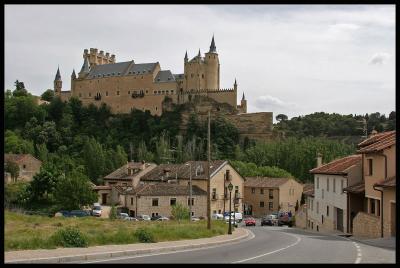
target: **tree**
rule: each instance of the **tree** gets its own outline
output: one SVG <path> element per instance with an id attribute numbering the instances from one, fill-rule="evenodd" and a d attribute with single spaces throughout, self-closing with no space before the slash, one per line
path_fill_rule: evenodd
<path id="1" fill-rule="evenodd" d="M 43 162 L 47 162 L 49 153 L 47 149 L 46 144 L 42 143 L 43 144 L 37 144 L 36 147 L 36 155 L 40 161 L 41 160 Z"/>
<path id="2" fill-rule="evenodd" d="M 41 95 L 41 99 L 47 101 L 51 102 L 54 97 L 54 90 L 50 89 L 48 89 Z"/>
<path id="3" fill-rule="evenodd" d="M 279 121 L 279 122 L 288 120 L 288 116 L 284 114 L 279 114 L 276 116 L 276 120 Z"/>
<path id="4" fill-rule="evenodd" d="M 189 219 L 189 209 L 181 204 L 182 203 L 176 203 L 176 204 L 172 206 L 172 210 L 171 213 L 174 219 L 180 221 L 180 220 L 184 220 Z"/>
<path id="5" fill-rule="evenodd" d="M 110 221 L 111 220 L 115 220 L 117 217 L 117 212 L 116 208 L 114 204 L 112 204 L 109 216 Z"/>
<path id="6" fill-rule="evenodd" d="M 10 173 L 11 177 L 14 182 L 16 181 L 19 175 L 19 166 L 15 162 L 8 160 L 5 164 L 5 171 Z"/>
<path id="7" fill-rule="evenodd" d="M 34 154 L 34 146 L 31 140 L 26 140 L 20 137 L 14 132 L 10 130 L 6 130 L 5 133 L 4 147 L 4 151 L 5 153 L 26 154 Z"/>
<path id="8" fill-rule="evenodd" d="M 13 96 L 18 97 L 24 96 L 28 96 L 28 93 L 26 89 L 25 90 L 24 82 L 21 82 L 17 80 L 15 82 L 15 87 L 16 87 L 14 91 L 13 92 Z"/>
<path id="9" fill-rule="evenodd" d="M 94 138 L 88 138 L 84 145 L 82 152 L 84 164 L 86 168 L 86 173 L 90 179 L 93 183 L 98 184 L 101 178 L 104 174 L 105 166 L 105 156 L 102 145 Z"/>
<path id="10" fill-rule="evenodd" d="M 43 165 L 40 170 L 40 172 L 34 175 L 29 187 L 30 194 L 33 201 L 45 202 L 46 203 L 51 203 L 54 201 L 53 196 L 56 186 L 62 175 L 59 170 L 58 170 L 53 166 L 47 165 Z"/>
<path id="11" fill-rule="evenodd" d="M 98 198 L 96 192 L 92 188 L 90 181 L 84 173 L 84 169 L 79 167 L 72 171 L 69 175 L 62 177 L 57 184 L 55 191 L 55 196 L 56 202 L 61 209 L 72 210 L 79 209 L 83 206 L 91 204 L 97 201 Z"/>

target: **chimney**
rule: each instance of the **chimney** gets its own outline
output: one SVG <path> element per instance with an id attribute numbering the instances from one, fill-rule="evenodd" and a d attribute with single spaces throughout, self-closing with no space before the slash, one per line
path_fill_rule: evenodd
<path id="1" fill-rule="evenodd" d="M 317 156 L 317 167 L 320 167 L 322 164 L 322 154 L 318 153 Z"/>
<path id="2" fill-rule="evenodd" d="M 141 170 L 144 170 L 146 166 L 146 164 L 144 160 L 142 160 L 141 163 L 142 163 Z"/>
<path id="3" fill-rule="evenodd" d="M 374 128 L 371 132 L 369 137 L 371 137 L 377 134 L 378 132 L 378 130 L 377 132 Z"/>

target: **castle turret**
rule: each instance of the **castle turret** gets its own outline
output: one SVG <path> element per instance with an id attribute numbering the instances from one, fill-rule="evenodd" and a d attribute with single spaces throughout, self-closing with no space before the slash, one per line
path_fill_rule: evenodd
<path id="1" fill-rule="evenodd" d="M 243 94 L 240 107 L 242 108 L 240 109 L 242 113 L 247 113 L 247 100 L 245 99 L 245 95 L 243 91 Z M 236 83 L 236 79 L 235 82 L 236 87 L 237 87 Z"/>
<path id="2" fill-rule="evenodd" d="M 76 74 L 74 68 L 73 71 L 71 75 L 71 91 L 75 90 L 74 89 L 75 82 L 76 78 Z"/>
<path id="3" fill-rule="evenodd" d="M 205 53 L 205 62 L 206 66 L 205 68 L 206 84 L 206 88 L 211 89 L 219 89 L 220 87 L 220 67 L 218 55 L 216 51 L 216 47 L 214 37 L 213 35 L 212 39 L 209 52 Z"/>
<path id="4" fill-rule="evenodd" d="M 61 93 L 62 85 L 62 81 L 59 69 L 59 67 L 58 67 L 54 82 L 54 89 L 55 95 L 60 95 Z"/>
<path id="5" fill-rule="evenodd" d="M 84 60 L 84 62 L 82 66 L 81 70 L 78 75 L 79 75 L 79 78 L 83 78 L 86 77 L 87 73 L 88 75 L 90 71 L 90 66 L 89 62 L 88 57 L 85 57 Z"/>
<path id="6" fill-rule="evenodd" d="M 186 50 L 184 61 L 186 64 L 188 61 L 188 57 L 187 52 Z"/>

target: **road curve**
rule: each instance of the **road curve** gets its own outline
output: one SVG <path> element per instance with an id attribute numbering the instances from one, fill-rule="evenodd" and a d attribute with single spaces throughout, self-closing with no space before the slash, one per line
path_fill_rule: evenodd
<path id="1" fill-rule="evenodd" d="M 349 263 L 374 262 L 373 259 L 368 260 L 368 256 L 362 256 L 363 249 L 377 252 L 377 248 L 358 244 L 348 239 L 342 237 L 317 233 L 311 233 L 294 228 L 282 227 L 258 227 L 247 227 L 254 235 L 243 241 L 234 243 L 206 248 L 164 253 L 149 254 L 129 257 L 125 257 L 102 260 L 91 261 L 91 263 Z M 395 251 L 379 249 L 380 262 L 395 262 Z"/>

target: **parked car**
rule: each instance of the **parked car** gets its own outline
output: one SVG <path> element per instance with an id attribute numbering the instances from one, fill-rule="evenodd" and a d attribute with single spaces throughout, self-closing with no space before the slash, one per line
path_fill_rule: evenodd
<path id="1" fill-rule="evenodd" d="M 280 212 L 278 216 L 278 226 L 286 225 L 290 225 L 291 223 L 291 213 L 285 212 Z"/>
<path id="2" fill-rule="evenodd" d="M 232 218 L 231 217 L 231 222 L 232 226 L 237 227 L 238 227 L 238 221 L 237 221 Z M 229 224 L 229 220 L 230 219 L 226 220 L 226 223 Z"/>
<path id="3" fill-rule="evenodd" d="M 90 216 L 90 213 L 88 211 L 80 210 L 72 210 L 70 213 L 70 217 L 85 217 Z"/>
<path id="4" fill-rule="evenodd" d="M 191 221 L 200 221 L 200 218 L 192 216 L 191 219 Z"/>
<path id="5" fill-rule="evenodd" d="M 133 221 L 137 221 L 137 219 L 133 217 L 131 217 L 127 214 L 129 213 L 120 213 L 118 216 L 118 218 L 125 220 Z"/>
<path id="6" fill-rule="evenodd" d="M 100 217 L 102 214 L 102 209 L 100 205 L 97 206 L 97 205 L 93 207 L 92 212 L 92 216 L 95 216 Z"/>
<path id="7" fill-rule="evenodd" d="M 162 216 L 158 218 L 157 221 L 167 221 L 170 219 L 167 217 Z"/>
<path id="8" fill-rule="evenodd" d="M 231 217 L 231 218 L 235 218 L 236 221 L 240 223 L 241 222 L 243 218 L 242 213 L 238 212 L 232 212 Z M 229 221 L 229 214 L 223 218 L 226 219 L 224 220 Z"/>
<path id="9" fill-rule="evenodd" d="M 60 214 L 64 217 L 71 217 L 71 215 L 70 211 L 63 210 L 58 212 L 58 213 L 62 213 Z"/>
<path id="10" fill-rule="evenodd" d="M 268 226 L 273 226 L 278 224 L 278 219 L 277 215 L 273 214 L 269 214 L 269 215 L 263 217 L 261 221 L 261 226 L 267 225 Z"/>
<path id="11" fill-rule="evenodd" d="M 150 221 L 151 219 L 152 218 L 148 215 L 140 215 L 136 218 L 140 221 Z"/>
<path id="12" fill-rule="evenodd" d="M 212 215 L 212 219 L 219 220 L 223 220 L 224 218 L 224 216 L 225 215 L 216 213 Z"/>
<path id="13" fill-rule="evenodd" d="M 155 215 L 151 217 L 151 221 L 155 221 L 162 217 L 161 215 Z"/>
<path id="14" fill-rule="evenodd" d="M 252 217 L 248 217 L 244 219 L 245 226 L 256 226 L 256 220 Z"/>

